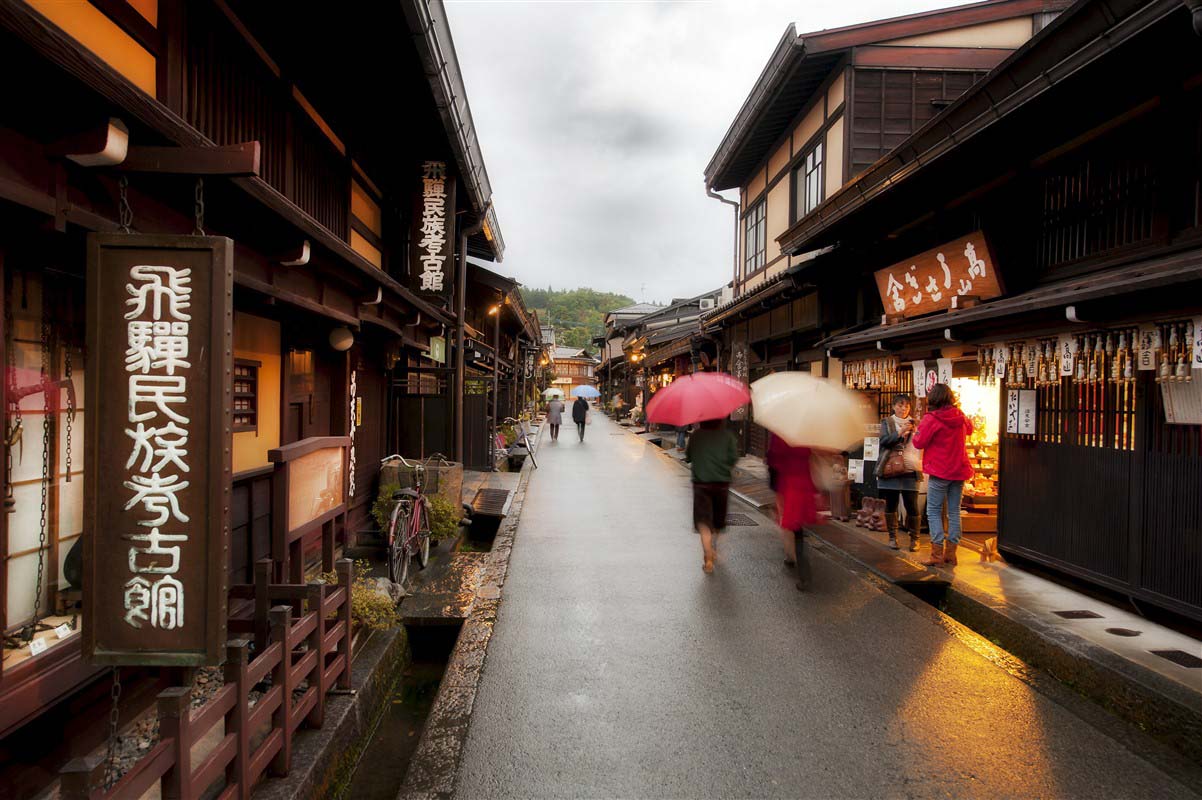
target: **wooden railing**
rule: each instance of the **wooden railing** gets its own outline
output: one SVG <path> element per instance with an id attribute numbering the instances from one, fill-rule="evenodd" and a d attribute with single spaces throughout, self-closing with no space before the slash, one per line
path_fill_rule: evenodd
<path id="1" fill-rule="evenodd" d="M 324 722 L 326 697 L 330 689 L 350 689 L 352 653 L 351 602 L 352 562 L 344 558 L 336 563 L 338 585 L 272 585 L 258 579 L 269 574 L 270 562 L 256 566 L 256 585 L 232 587 L 231 597 L 253 598 L 256 610 L 252 624 L 259 625 L 259 610 L 280 601 L 269 610 L 261 642 L 256 642 L 254 658 L 250 659 L 251 641 L 239 638 L 228 642 L 223 685 L 202 707 L 192 711 L 190 687 L 171 687 L 158 695 L 159 740 L 109 789 L 103 788 L 107 764 L 104 754 L 74 759 L 61 772 L 61 797 L 65 800 L 133 800 L 158 784 L 162 797 L 189 800 L 201 797 L 221 781 L 220 800 L 246 799 L 264 774 L 285 775 L 290 769 L 293 737 L 302 724 L 319 729 Z M 222 724 L 216 745 L 193 764 L 193 748 Z M 270 676 L 270 685 L 252 706 L 249 693 Z M 244 626 L 232 621 L 231 630 Z"/>

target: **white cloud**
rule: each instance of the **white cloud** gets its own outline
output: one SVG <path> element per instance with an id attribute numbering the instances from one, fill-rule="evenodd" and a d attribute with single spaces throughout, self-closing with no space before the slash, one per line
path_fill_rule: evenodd
<path id="1" fill-rule="evenodd" d="M 954 5 L 946 0 L 693 0 L 629 1 L 445 0 L 507 247 L 501 271 L 533 286 L 590 287 L 660 301 L 713 289 L 731 279 L 733 211 L 705 195 L 702 172 L 790 21 L 804 32 Z"/>

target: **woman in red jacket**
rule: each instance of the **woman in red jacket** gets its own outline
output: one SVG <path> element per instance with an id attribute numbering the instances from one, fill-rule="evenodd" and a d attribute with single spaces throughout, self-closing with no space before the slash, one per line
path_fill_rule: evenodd
<path id="1" fill-rule="evenodd" d="M 912 440 L 915 447 L 923 450 L 923 471 L 929 476 L 926 508 L 931 534 L 931 556 L 922 562 L 926 565 L 957 564 L 956 552 L 961 535 L 960 509 L 964 482 L 974 475 L 966 452 L 966 440 L 973 430 L 972 421 L 958 408 L 953 391 L 946 384 L 936 384 L 928 394 L 927 409 Z M 948 528 L 946 535 L 943 527 L 942 510 L 945 502 L 947 506 Z"/>
<path id="2" fill-rule="evenodd" d="M 810 571 L 804 548 L 804 526 L 814 524 L 817 520 L 816 489 L 813 482 L 811 470 L 811 452 L 809 448 L 792 446 L 774 434 L 770 434 L 766 457 L 770 473 L 770 484 L 776 493 L 778 517 L 781 533 L 785 564 L 791 566 L 796 565 L 798 577 L 797 588 L 803 592 L 809 587 Z"/>

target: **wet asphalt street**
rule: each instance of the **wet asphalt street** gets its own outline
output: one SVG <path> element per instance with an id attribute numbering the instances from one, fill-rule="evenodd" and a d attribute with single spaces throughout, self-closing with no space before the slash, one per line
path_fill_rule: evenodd
<path id="1" fill-rule="evenodd" d="M 524 506 L 500 611 L 477 694 L 456 797 L 723 797 L 869 798 L 890 797 L 1187 798 L 1195 794 L 1065 708 L 988 661 L 932 622 L 825 557 L 814 558 L 815 588 L 801 595 L 781 560 L 777 538 L 770 527 L 727 529 L 714 576 L 703 575 L 699 543 L 691 530 L 689 479 L 676 465 L 598 414 L 582 445 L 567 425 L 556 445 L 543 436 Z"/>

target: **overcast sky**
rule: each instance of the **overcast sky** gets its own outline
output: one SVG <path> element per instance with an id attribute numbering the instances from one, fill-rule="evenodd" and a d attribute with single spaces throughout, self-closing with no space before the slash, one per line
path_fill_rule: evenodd
<path id="1" fill-rule="evenodd" d="M 733 209 L 705 196 L 702 172 L 790 21 L 805 32 L 955 5 L 945 0 L 486 0 L 445 0 L 507 248 L 499 271 L 531 286 L 565 288 L 588 286 L 651 301 L 698 294 L 729 282 L 733 270 Z"/>

